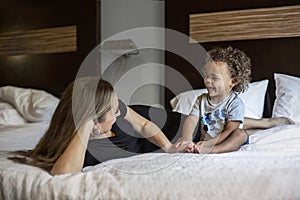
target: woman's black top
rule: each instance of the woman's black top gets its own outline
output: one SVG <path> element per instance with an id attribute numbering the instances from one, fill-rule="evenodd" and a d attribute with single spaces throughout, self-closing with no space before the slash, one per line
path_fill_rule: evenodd
<path id="1" fill-rule="evenodd" d="M 129 122 L 124 119 L 127 113 L 127 108 L 125 104 L 119 99 L 119 105 L 120 115 L 117 117 L 116 122 L 112 127 L 111 131 L 116 135 L 108 138 L 88 140 L 89 141 L 85 157 L 84 166 L 96 165 L 101 162 L 116 158 L 121 158 L 131 156 L 135 154 L 140 151 L 141 146 L 138 141 L 138 137 L 134 131 L 133 126 Z"/>

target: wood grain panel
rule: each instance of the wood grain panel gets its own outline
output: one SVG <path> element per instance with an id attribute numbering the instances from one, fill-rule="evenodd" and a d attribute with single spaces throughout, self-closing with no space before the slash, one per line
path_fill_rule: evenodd
<path id="1" fill-rule="evenodd" d="M 73 52 L 77 50 L 76 33 L 76 26 L 63 26 L 65 27 L 60 27 L 41 29 L 25 31 L 17 31 L 0 34 L 0 55 L 9 55 L 32 54 L 43 54 L 52 53 Z"/>
<path id="2" fill-rule="evenodd" d="M 216 12 L 200 14 L 190 14 L 190 26 L 189 30 L 191 39 L 190 42 L 211 42 L 224 41 L 243 40 L 260 39 L 275 38 L 296 37 L 300 36 L 300 5 L 290 6 L 266 8 L 240 10 L 232 11 Z"/>

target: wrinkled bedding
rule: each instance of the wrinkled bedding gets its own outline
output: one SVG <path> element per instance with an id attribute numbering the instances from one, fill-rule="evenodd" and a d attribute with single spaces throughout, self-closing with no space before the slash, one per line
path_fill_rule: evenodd
<path id="1" fill-rule="evenodd" d="M 29 123 L 22 125 L 17 125 L 2 127 L 0 127 L 0 151 L 7 151 L 26 150 L 33 149 L 38 142 L 39 140 L 44 134 L 48 127 L 48 123 L 44 122 L 41 122 L 37 123 Z"/>
<path id="2" fill-rule="evenodd" d="M 239 151 L 228 153 L 204 155 L 176 153 L 178 154 L 154 153 L 143 154 L 131 157 L 112 160 L 97 165 L 84 168 L 83 172 L 71 174 L 52 176 L 39 168 L 15 163 L 7 158 L 8 152 L 4 151 L 0 152 L 0 199 L 129 199 L 256 199 L 300 199 L 300 125 L 288 125 L 265 130 L 252 135 L 250 139 L 251 144 L 242 146 Z"/>

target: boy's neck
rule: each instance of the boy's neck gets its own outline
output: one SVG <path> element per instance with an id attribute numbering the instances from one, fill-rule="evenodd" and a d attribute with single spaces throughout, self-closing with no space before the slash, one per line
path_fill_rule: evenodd
<path id="1" fill-rule="evenodd" d="M 229 95 L 230 97 L 230 95 L 232 92 L 229 93 L 224 95 L 225 96 L 219 97 L 218 96 L 216 97 L 207 96 L 210 97 L 208 99 L 211 104 L 217 104 L 223 102 Z"/>

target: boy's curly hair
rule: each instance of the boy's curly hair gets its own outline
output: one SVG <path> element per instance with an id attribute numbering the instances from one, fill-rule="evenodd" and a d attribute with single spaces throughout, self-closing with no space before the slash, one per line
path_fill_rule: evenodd
<path id="1" fill-rule="evenodd" d="M 213 49 L 208 52 L 208 57 L 206 61 L 223 62 L 227 63 L 231 77 L 234 81 L 236 84 L 233 88 L 232 90 L 238 93 L 244 92 L 248 87 L 248 85 L 251 79 L 251 61 L 249 57 L 242 51 L 238 49 L 235 48 L 235 49 L 230 46 L 226 48 L 222 48 L 218 47 Z"/>

